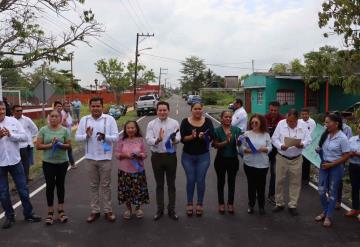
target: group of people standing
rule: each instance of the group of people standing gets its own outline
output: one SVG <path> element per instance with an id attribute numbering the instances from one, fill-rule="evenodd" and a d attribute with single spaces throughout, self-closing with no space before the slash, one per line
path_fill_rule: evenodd
<path id="1" fill-rule="evenodd" d="M 311 134 L 316 124 L 309 116 L 309 109 L 302 109 L 301 118 L 296 110 L 290 109 L 285 118 L 279 114 L 279 103 L 273 101 L 269 106 L 270 113 L 264 116 L 257 114 L 252 115 L 249 120 L 240 98 L 235 100 L 234 111 L 226 110 L 221 113 L 220 119 L 221 125 L 215 129 L 210 118 L 204 116 L 204 106 L 200 103 L 194 103 L 191 107 L 191 115 L 183 119 L 181 124 L 169 117 L 170 104 L 161 100 L 157 105 L 157 118 L 149 122 L 144 136 L 136 121 L 127 121 L 120 136 L 115 118 L 103 113 L 103 99 L 96 97 L 89 101 L 90 114 L 81 118 L 75 136 L 76 141 L 84 143 L 86 168 L 89 177 L 90 201 L 91 212 L 87 219 L 87 223 L 92 223 L 100 217 L 102 208 L 106 220 L 112 222 L 116 220 L 111 201 L 111 180 L 112 162 L 116 163 L 118 170 L 118 202 L 125 205 L 124 219 L 145 217 L 141 206 L 150 202 L 144 161 L 148 156 L 146 145 L 150 146 L 152 167 L 156 183 L 156 198 L 157 210 L 153 219 L 158 220 L 164 215 L 165 209 L 164 189 L 166 180 L 168 194 L 167 215 L 174 220 L 178 220 L 175 206 L 176 196 L 175 184 L 177 165 L 176 145 L 182 141 L 181 163 L 186 175 L 186 191 L 187 197 L 186 214 L 190 217 L 194 215 L 202 216 L 204 212 L 205 183 L 207 171 L 211 164 L 210 151 L 212 147 L 217 150 L 214 166 L 217 175 L 218 209 L 220 214 L 228 213 L 234 214 L 235 183 L 241 158 L 248 183 L 248 214 L 254 214 L 257 201 L 260 216 L 265 214 L 265 193 L 267 173 L 270 167 L 270 178 L 268 199 L 275 204 L 273 212 L 281 212 L 285 207 L 284 195 L 287 181 L 289 194 L 288 211 L 293 216 L 298 215 L 298 204 L 302 183 L 309 182 L 310 162 L 303 158 L 302 152 L 311 142 Z M 22 149 L 32 147 L 30 141 L 37 135 L 36 148 L 43 151 L 43 170 L 46 182 L 46 193 L 48 212 L 45 223 L 51 226 L 56 219 L 64 224 L 69 219 L 64 210 L 65 192 L 65 179 L 69 164 L 76 169 L 71 150 L 71 119 L 69 103 L 54 102 L 54 110 L 50 112 L 47 125 L 39 130 L 25 121 L 26 117 L 15 114 L 22 111 L 21 106 L 14 107 L 14 118 L 5 117 L 5 104 L 0 101 L 0 141 L 5 151 L 0 153 L 0 198 L 6 217 L 3 228 L 9 228 L 15 220 L 9 193 L 7 176 L 9 172 L 13 177 L 23 204 L 25 220 L 37 223 L 41 218 L 33 214 L 26 183 L 28 176 L 20 154 Z M 360 124 L 358 128 L 359 134 L 349 140 L 342 131 L 343 125 L 341 116 L 337 114 L 328 114 L 325 120 L 326 130 L 322 136 L 317 150 L 322 160 L 320 170 L 319 193 L 323 212 L 316 217 L 315 221 L 323 221 L 323 226 L 330 227 L 340 188 L 345 162 L 350 158 L 350 174 L 353 190 L 353 210 L 347 213 L 347 217 L 359 215 L 360 163 Z M 56 187 L 58 202 L 57 209 L 58 217 L 54 218 L 54 191 Z M 224 190 L 227 176 L 228 188 L 227 204 L 225 205 Z M 286 145 L 288 138 L 300 140 L 296 145 Z M 26 126 L 32 126 L 33 132 L 25 131 Z M 197 197 L 194 204 L 195 187 L 197 192 Z"/>

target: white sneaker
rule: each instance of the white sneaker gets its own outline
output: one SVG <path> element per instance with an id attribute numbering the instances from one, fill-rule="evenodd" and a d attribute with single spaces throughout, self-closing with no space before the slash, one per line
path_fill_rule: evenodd
<path id="1" fill-rule="evenodd" d="M 139 209 L 135 211 L 135 214 L 138 219 L 140 219 L 144 217 L 144 212 L 140 209 Z"/>
<path id="2" fill-rule="evenodd" d="M 123 218 L 127 220 L 131 219 L 132 214 L 130 210 L 126 210 L 123 214 Z"/>

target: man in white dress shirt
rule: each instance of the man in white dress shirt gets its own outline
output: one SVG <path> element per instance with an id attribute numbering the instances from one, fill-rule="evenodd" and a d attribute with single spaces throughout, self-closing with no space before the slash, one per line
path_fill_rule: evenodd
<path id="1" fill-rule="evenodd" d="M 40 222 L 42 218 L 33 214 L 33 208 L 29 198 L 29 192 L 23 167 L 21 163 L 21 159 L 19 149 L 19 143 L 27 141 L 27 137 L 23 128 L 20 122 L 14 118 L 6 116 L 6 107 L 4 102 L 0 100 L 0 145 L 1 149 L 0 156 L 0 198 L 1 204 L 5 213 L 5 220 L 2 226 L 3 229 L 9 229 L 15 222 L 15 214 L 10 197 L 9 189 L 8 174 L 10 173 L 16 186 L 23 208 L 23 212 L 26 222 Z"/>
<path id="2" fill-rule="evenodd" d="M 170 106 L 167 102 L 161 101 L 157 104 L 157 113 L 158 117 L 150 122 L 147 127 L 146 136 L 146 140 L 152 152 L 151 160 L 156 183 L 156 189 L 157 211 L 154 217 L 155 221 L 160 219 L 164 213 L 164 182 L 165 176 L 167 181 L 169 202 L 168 207 L 168 216 L 174 220 L 178 220 L 178 217 L 175 211 L 175 205 L 176 191 L 175 184 L 177 164 L 176 149 L 176 143 L 179 143 L 181 139 L 179 129 L 179 123 L 175 120 L 169 117 Z"/>
<path id="3" fill-rule="evenodd" d="M 13 117 L 17 119 L 20 122 L 24 129 L 27 136 L 27 141 L 19 143 L 20 150 L 21 162 L 24 168 L 24 171 L 26 176 L 27 182 L 31 181 L 30 177 L 29 176 L 30 160 L 31 154 L 33 151 L 34 145 L 33 141 L 36 137 L 38 133 L 38 129 L 34 122 L 28 117 L 23 115 L 23 110 L 22 106 L 18 105 L 14 105 L 12 109 L 13 109 Z"/>
<path id="4" fill-rule="evenodd" d="M 90 215 L 87 219 L 87 223 L 92 223 L 100 217 L 100 203 L 102 204 L 105 215 L 105 219 L 111 222 L 114 222 L 116 218 L 112 211 L 111 200 L 111 185 L 112 155 L 113 151 L 112 144 L 117 141 L 119 136 L 118 129 L 115 119 L 109 115 L 103 113 L 103 99 L 98 97 L 90 99 L 89 103 L 91 114 L 81 118 L 75 137 L 77 141 L 85 142 L 85 155 L 90 182 L 91 206 L 92 211 Z"/>
<path id="5" fill-rule="evenodd" d="M 232 126 L 240 128 L 242 132 L 245 132 L 247 129 L 247 113 L 244 108 L 243 106 L 243 102 L 241 98 L 237 98 L 233 105 L 235 111 L 232 118 L 232 122 L 231 124 Z"/>
<path id="6" fill-rule="evenodd" d="M 287 114 L 286 119 L 280 121 L 277 126 L 272 137 L 273 145 L 277 148 L 278 152 L 276 159 L 276 188 L 275 197 L 276 205 L 273 210 L 273 212 L 279 212 L 283 210 L 285 205 L 284 197 L 286 177 L 289 181 L 289 199 L 288 206 L 289 212 L 293 217 L 298 215 L 297 207 L 301 189 L 302 155 L 303 149 L 311 143 L 311 137 L 306 125 L 299 121 L 298 120 L 299 116 L 297 111 L 295 109 L 291 109 Z M 300 139 L 300 143 L 293 146 L 285 143 L 285 138 Z"/>
<path id="7" fill-rule="evenodd" d="M 301 111 L 301 119 L 298 121 L 306 125 L 307 128 L 310 134 L 310 136 L 316 127 L 316 122 L 310 116 L 310 112 L 309 108 L 303 108 Z M 304 185 L 305 185 L 309 184 L 310 180 L 310 172 L 311 162 L 303 156 L 302 173 L 302 180 Z"/>

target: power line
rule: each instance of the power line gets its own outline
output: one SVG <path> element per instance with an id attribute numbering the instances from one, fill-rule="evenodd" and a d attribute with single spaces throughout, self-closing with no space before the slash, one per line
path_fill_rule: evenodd
<path id="1" fill-rule="evenodd" d="M 130 0 L 127 1 L 130 7 L 134 13 L 136 17 L 139 21 L 140 24 L 144 27 L 145 31 L 149 32 L 148 31 L 145 24 L 144 23 L 138 15 L 135 9 L 131 3 Z"/>
<path id="2" fill-rule="evenodd" d="M 145 22 L 143 23 L 147 23 L 149 25 L 150 29 L 154 31 L 154 30 L 151 24 L 146 17 L 142 8 L 141 5 L 140 5 L 138 0 L 135 0 L 136 5 L 137 3 L 138 8 L 140 11 L 141 15 L 142 15 Z"/>
<path id="3" fill-rule="evenodd" d="M 137 27 L 139 31 L 143 31 L 140 29 L 142 29 L 139 24 L 138 24 L 136 20 L 131 13 L 131 11 L 130 11 L 122 0 L 120 0 L 121 3 L 125 9 L 127 11 L 133 22 Z"/>

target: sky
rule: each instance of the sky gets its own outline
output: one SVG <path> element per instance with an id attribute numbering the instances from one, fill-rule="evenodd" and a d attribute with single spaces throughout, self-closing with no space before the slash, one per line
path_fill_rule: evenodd
<path id="1" fill-rule="evenodd" d="M 84 5 L 73 8 L 72 12 L 80 12 L 84 9 L 92 9 L 97 20 L 102 23 L 105 30 L 101 35 L 98 40 L 90 38 L 90 46 L 80 43 L 75 47 L 70 49 L 74 51 L 74 75 L 81 80 L 81 86 L 88 86 L 94 83 L 94 79 L 103 80 L 102 76 L 96 73 L 95 62 L 100 59 L 116 58 L 125 63 L 130 60 L 134 60 L 135 52 L 136 33 L 154 33 L 154 37 L 147 38 L 139 44 L 139 50 L 147 48 L 152 49 L 140 51 L 140 62 L 153 70 L 158 75 L 160 67 L 168 69 L 167 75 L 162 75 L 162 84 L 165 78 L 174 87 L 179 85 L 181 61 L 190 56 L 197 56 L 203 59 L 210 69 L 222 76 L 236 75 L 240 76 L 252 72 L 252 59 L 254 63 L 255 71 L 267 71 L 273 63 L 288 63 L 295 58 L 303 59 L 303 54 L 315 50 L 324 45 L 330 45 L 342 48 L 341 38 L 335 35 L 325 39 L 322 34 L 329 29 L 319 29 L 317 22 L 323 0 L 155 0 L 86 0 Z M 58 32 L 70 25 L 66 20 L 49 15 L 43 19 L 49 29 Z M 70 69 L 70 63 L 51 64 L 58 68 Z M 68 13 L 70 19 L 76 20 L 75 16 Z"/>

